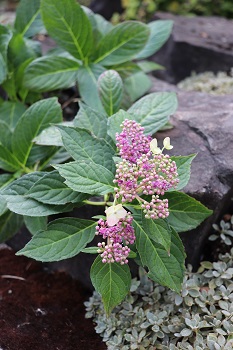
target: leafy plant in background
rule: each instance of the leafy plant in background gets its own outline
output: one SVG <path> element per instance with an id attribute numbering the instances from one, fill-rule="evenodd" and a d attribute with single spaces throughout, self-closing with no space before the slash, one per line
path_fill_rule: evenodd
<path id="1" fill-rule="evenodd" d="M 162 67 L 154 63 L 145 61 L 136 64 L 137 60 L 143 60 L 156 52 L 169 37 L 172 27 L 172 21 L 155 21 L 148 25 L 135 21 L 128 21 L 114 26 L 99 15 L 95 14 L 86 7 L 82 7 L 74 0 L 41 0 L 40 10 L 44 25 L 50 37 L 57 43 L 58 47 L 45 56 L 33 60 L 26 68 L 23 84 L 28 89 L 39 93 L 67 88 L 77 83 L 80 96 L 84 102 L 95 109 L 104 112 L 96 87 L 98 77 L 107 69 L 114 69 L 120 74 L 125 86 L 123 106 L 126 103 L 128 108 L 131 103 L 144 94 L 150 87 L 150 81 L 146 73 Z"/>
<path id="2" fill-rule="evenodd" d="M 181 241 L 177 232 L 186 231 L 195 227 L 212 212 L 194 199 L 179 191 L 187 184 L 190 174 L 190 164 L 195 155 L 170 157 L 164 154 L 164 149 L 168 150 L 172 148 L 169 138 L 165 138 L 162 149 L 158 147 L 157 141 L 150 136 L 167 123 L 168 117 L 176 108 L 176 96 L 172 93 L 154 93 L 141 98 L 126 111 L 119 109 L 122 103 L 123 89 L 122 83 L 117 72 L 111 70 L 103 73 L 98 80 L 99 96 L 104 110 L 103 114 L 84 104 L 81 105 L 73 126 L 57 125 L 60 134 L 53 138 L 56 144 L 61 142 L 73 161 L 59 165 L 54 161 L 54 171 L 31 171 L 4 187 L 0 193 L 10 211 L 19 215 L 25 216 L 25 221 L 33 235 L 31 241 L 18 253 L 42 261 L 57 261 L 72 257 L 82 252 L 98 255 L 91 268 L 91 278 L 94 286 L 101 295 L 107 315 L 122 300 L 130 290 L 131 277 L 127 259 L 134 258 L 137 263 L 148 269 L 148 275 L 151 279 L 179 292 L 183 280 L 185 252 Z M 60 218 L 46 223 L 45 217 L 52 214 L 67 211 L 85 204 L 102 207 L 103 216 L 87 220 L 74 217 Z M 23 136 L 18 142 L 18 148 L 13 150 L 26 165 L 24 153 L 29 154 L 28 144 Z M 88 245 L 96 235 L 102 237 L 97 247 Z M 41 144 L 44 137 L 43 133 L 37 139 Z"/>

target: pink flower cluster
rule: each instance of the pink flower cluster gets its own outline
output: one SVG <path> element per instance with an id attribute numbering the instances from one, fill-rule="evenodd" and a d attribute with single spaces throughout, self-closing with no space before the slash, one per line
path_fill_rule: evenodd
<path id="1" fill-rule="evenodd" d="M 140 201 L 146 217 L 154 219 L 161 218 L 165 218 L 169 215 L 168 206 L 168 201 L 165 199 L 159 199 L 159 195 L 164 195 L 165 191 L 171 188 L 175 188 L 178 182 L 178 176 L 176 164 L 168 155 L 161 154 L 154 154 L 150 149 L 150 143 L 151 139 L 143 135 L 143 129 L 135 121 L 125 120 L 123 123 L 123 130 L 121 134 L 117 135 L 118 145 L 119 151 L 122 158 L 122 162 L 118 163 L 114 182 L 119 186 L 115 188 L 116 198 L 120 199 L 122 203 L 127 202 L 131 202 L 136 198 Z M 150 195 L 153 197 L 149 203 L 139 196 L 142 195 Z"/>
<path id="2" fill-rule="evenodd" d="M 144 128 L 139 124 L 133 120 L 128 120 L 126 119 L 123 123 L 124 127 L 122 132 L 120 134 L 116 133 L 116 139 L 117 143 L 116 145 L 119 150 L 120 156 L 124 159 L 129 161 L 136 164 L 137 159 L 141 157 L 141 155 L 146 154 L 150 151 L 150 141 L 152 140 L 151 136 L 147 136 L 143 134 Z"/>
<path id="3" fill-rule="evenodd" d="M 134 229 L 132 225 L 133 218 L 131 214 L 127 213 L 126 217 L 118 221 L 116 225 L 112 226 L 108 226 L 107 222 L 102 219 L 98 220 L 98 226 L 96 226 L 96 235 L 102 235 L 104 239 L 108 238 L 108 242 L 107 246 L 104 242 L 98 244 L 99 250 L 97 252 L 101 254 L 102 262 L 106 263 L 118 262 L 123 265 L 128 263 L 127 258 L 131 249 L 126 245 L 133 244 L 135 240 L 135 236 Z M 125 245 L 123 247 L 123 241 Z"/>

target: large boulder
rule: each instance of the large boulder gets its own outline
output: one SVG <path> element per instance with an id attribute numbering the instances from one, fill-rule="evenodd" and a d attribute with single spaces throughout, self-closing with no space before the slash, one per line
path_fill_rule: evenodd
<path id="1" fill-rule="evenodd" d="M 173 30 L 170 38 L 166 44 L 151 58 L 166 67 L 166 71 L 160 71 L 156 76 L 171 83 L 176 83 L 190 75 L 193 70 L 198 73 L 208 71 L 218 72 L 219 71 L 229 71 L 233 64 L 233 20 L 229 20 L 219 17 L 191 17 L 178 16 L 167 13 L 157 12 L 152 20 L 159 19 L 168 19 L 173 20 L 174 24 Z"/>
<path id="2" fill-rule="evenodd" d="M 197 92 L 187 92 L 179 90 L 173 85 L 154 79 L 151 92 L 160 91 L 176 91 L 177 93 L 179 104 L 177 112 L 171 118 L 174 129 L 157 133 L 156 137 L 160 140 L 167 136 L 171 137 L 171 142 L 174 147 L 170 154 L 185 155 L 197 153 L 197 157 L 193 160 L 190 181 L 183 191 L 200 201 L 213 211 L 213 215 L 200 226 L 196 229 L 181 235 L 185 245 L 187 254 L 187 262 L 193 264 L 195 268 L 198 266 L 202 253 L 213 223 L 221 217 L 221 216 L 230 205 L 230 200 L 233 195 L 233 99 L 231 95 L 219 96 L 213 96 L 208 94 Z"/>

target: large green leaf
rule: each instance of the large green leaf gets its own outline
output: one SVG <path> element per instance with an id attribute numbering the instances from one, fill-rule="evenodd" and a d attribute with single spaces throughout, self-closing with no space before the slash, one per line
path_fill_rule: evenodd
<path id="1" fill-rule="evenodd" d="M 7 69 L 7 65 L 1 53 L 0 54 L 0 84 L 6 80 L 8 71 Z"/>
<path id="2" fill-rule="evenodd" d="M 22 34 L 16 32 L 12 37 L 9 43 L 8 50 L 8 58 L 12 65 L 14 69 L 18 69 L 20 65 L 26 61 L 31 58 L 36 58 L 38 55 L 34 50 L 28 43 L 28 41 L 24 38 Z"/>
<path id="3" fill-rule="evenodd" d="M 146 219 L 144 215 L 142 215 L 142 224 L 143 228 L 147 233 L 150 238 L 151 239 L 157 243 L 158 243 L 168 252 L 170 252 L 171 240 L 171 230 L 169 226 L 165 220 L 160 219 L 154 220 L 150 219 Z"/>
<path id="4" fill-rule="evenodd" d="M 8 27 L 1 25 L 0 26 L 0 52 L 6 64 L 7 62 L 7 58 L 8 46 L 13 34 L 13 33 Z"/>
<path id="5" fill-rule="evenodd" d="M 22 249 L 16 255 L 24 255 L 33 258 L 37 260 L 46 262 L 53 261 L 57 261 L 73 257 L 79 253 L 89 242 L 93 240 L 95 233 L 96 222 L 90 220 L 86 220 L 75 218 L 63 218 L 50 222 L 48 225 L 47 230 L 39 232 L 33 236 L 32 240 Z"/>
<path id="6" fill-rule="evenodd" d="M 64 146 L 69 154 L 77 161 L 86 160 L 99 164 L 103 166 L 113 172 L 115 171 L 115 164 L 112 157 L 113 157 L 115 153 L 113 149 L 106 143 L 104 139 L 98 139 L 94 137 L 89 131 L 83 129 L 67 127 L 63 126 L 59 126 L 61 133 Z"/>
<path id="7" fill-rule="evenodd" d="M 1 216 L 0 217 L 0 243 L 4 242 L 14 236 L 19 230 L 23 224 L 23 217 L 12 212 L 8 211 Z"/>
<path id="8" fill-rule="evenodd" d="M 121 23 L 116 26 L 105 35 L 100 42 L 95 56 L 95 63 L 100 63 L 106 66 L 123 63 L 132 59 L 136 54 L 142 50 L 146 43 L 148 39 L 150 30 L 148 28 L 145 24 L 135 21 L 126 21 L 128 22 Z"/>
<path id="9" fill-rule="evenodd" d="M 172 156 L 171 159 L 176 162 L 178 172 L 179 182 L 176 188 L 176 190 L 180 190 L 186 186 L 190 178 L 190 172 L 191 164 L 193 160 L 196 156 L 196 154 L 190 154 L 192 155 L 184 156 Z"/>
<path id="10" fill-rule="evenodd" d="M 1 144 L 6 148 L 9 150 L 11 150 L 11 144 L 12 132 L 9 126 L 9 123 L 7 123 L 1 119 L 0 118 L 0 144 Z M 0 117 L 1 118 L 1 114 Z"/>
<path id="11" fill-rule="evenodd" d="M 195 228 L 205 219 L 212 214 L 212 211 L 207 208 L 195 199 L 182 192 L 173 191 L 171 192 L 167 192 L 164 197 L 168 199 L 169 211 L 169 215 L 167 219 L 169 223 L 176 231 L 181 232 L 190 230 Z"/>
<path id="12" fill-rule="evenodd" d="M 44 24 L 49 34 L 60 46 L 66 50 L 75 57 L 84 61 L 89 54 L 90 50 L 92 46 L 92 30 L 91 25 L 86 15 L 78 3 L 74 0 L 41 0 L 41 11 Z"/>
<path id="13" fill-rule="evenodd" d="M 171 114 L 175 112 L 177 108 L 177 98 L 175 93 L 169 92 L 164 92 L 162 93 L 152 93 L 143 97 L 135 103 L 128 109 L 128 113 L 131 114 L 134 120 L 142 125 L 145 129 L 145 134 L 153 134 L 166 124 Z"/>
<path id="14" fill-rule="evenodd" d="M 85 66 L 81 67 L 80 68 L 77 73 L 78 80 L 78 84 L 79 92 L 81 96 L 83 101 L 88 105 L 94 109 L 97 110 L 102 113 L 106 113 L 105 112 L 98 94 L 97 81 L 99 77 L 105 70 L 101 65 L 97 64 L 90 64 L 89 66 Z"/>
<path id="15" fill-rule="evenodd" d="M 33 140 L 41 131 L 47 127 L 52 123 L 58 123 L 62 121 L 62 114 L 60 106 L 56 98 L 49 98 L 44 100 L 39 101 L 34 104 L 29 108 L 27 110 L 20 119 L 16 126 L 12 143 L 12 149 L 15 156 L 21 163 L 26 164 L 28 158 L 30 154 L 31 150 L 33 146 Z"/>
<path id="16" fill-rule="evenodd" d="M 99 255 L 94 262 L 91 268 L 90 274 L 92 283 L 96 291 L 101 295 L 105 310 L 108 316 L 114 307 L 121 303 L 129 291 L 130 290 L 131 280 L 130 270 L 128 265 L 121 265 L 118 263 L 103 263 Z"/>
<path id="17" fill-rule="evenodd" d="M 80 202 L 88 197 L 85 194 L 76 192 L 72 190 L 64 184 L 64 178 L 60 176 L 60 175 L 57 171 L 53 171 L 46 174 L 34 184 L 26 194 L 26 197 L 32 198 L 40 202 L 48 204 L 61 205 L 66 204 L 70 202 L 75 203 Z"/>
<path id="18" fill-rule="evenodd" d="M 25 175 L 15 181 L 1 191 L 1 195 L 5 199 L 7 203 L 7 207 L 12 211 L 18 214 L 22 215 L 38 217 L 61 213 L 62 212 L 70 211 L 73 207 L 73 204 L 63 205 L 51 205 L 42 203 L 30 198 L 27 198 L 25 195 L 36 182 L 46 174 L 42 172 L 36 172 Z"/>
<path id="19" fill-rule="evenodd" d="M 4 101 L 0 106 L 0 111 L 1 121 L 4 121 L 10 128 L 13 131 L 18 121 L 22 115 L 25 111 L 26 110 L 26 106 L 23 104 L 19 102 Z"/>
<path id="20" fill-rule="evenodd" d="M 148 276 L 153 280 L 162 285 L 166 286 L 171 289 L 179 293 L 180 292 L 183 279 L 184 271 L 184 265 L 185 255 L 182 243 L 177 233 L 176 233 L 173 228 L 171 238 L 171 248 L 169 254 L 162 246 L 151 239 L 150 235 L 140 221 L 134 220 L 134 225 L 136 236 L 136 244 L 137 248 L 142 264 L 148 268 L 149 270 Z"/>
<path id="21" fill-rule="evenodd" d="M 123 88 L 123 84 L 122 80 L 120 76 L 116 71 L 112 70 L 108 70 L 101 74 L 98 80 L 98 89 L 101 101 L 103 105 L 106 112 L 109 116 L 115 113 L 119 110 L 122 100 Z"/>
<path id="22" fill-rule="evenodd" d="M 12 152 L 7 149 L 7 148 L 0 144 L 0 169 L 11 172 L 14 172 L 18 170 L 22 167 L 23 167 L 23 164 L 20 163 Z"/>
<path id="23" fill-rule="evenodd" d="M 168 39 L 172 31 L 173 23 L 173 21 L 169 20 L 155 20 L 157 21 L 149 22 L 148 26 L 150 30 L 150 34 L 149 39 L 146 44 L 142 51 L 138 54 L 137 54 L 135 58 L 139 59 L 143 59 L 148 57 L 152 55 L 159 50 Z"/>
<path id="24" fill-rule="evenodd" d="M 38 34 L 43 27 L 43 25 L 40 14 L 40 0 L 21 0 L 17 8 L 16 15 L 15 23 L 14 26 L 16 30 L 24 36 L 28 37 L 32 37 L 36 34 Z"/>
<path id="25" fill-rule="evenodd" d="M 29 89 L 34 91 L 41 92 L 52 91 L 52 90 L 69 88 L 70 86 L 74 85 L 77 77 L 77 71 L 80 65 L 77 61 L 73 60 L 64 57 L 49 55 L 37 59 L 31 62 L 26 69 L 23 83 L 25 87 Z"/>
<path id="26" fill-rule="evenodd" d="M 66 179 L 65 183 L 71 188 L 76 191 L 91 194 L 96 194 L 103 195 L 110 192 L 114 192 L 114 188 L 113 183 L 114 177 L 113 173 L 104 167 L 100 165 L 93 162 L 75 161 L 63 165 L 59 165 L 53 166 L 59 171 L 60 175 Z"/>
<path id="27" fill-rule="evenodd" d="M 74 120 L 74 126 L 85 129 L 89 130 L 92 134 L 98 138 L 102 138 L 111 145 L 111 146 L 115 151 L 115 146 L 108 134 L 108 132 L 107 134 L 108 128 L 107 124 L 108 120 L 105 114 L 99 112 L 93 109 L 89 106 L 82 103 L 78 103 L 80 108 L 78 113 Z"/>

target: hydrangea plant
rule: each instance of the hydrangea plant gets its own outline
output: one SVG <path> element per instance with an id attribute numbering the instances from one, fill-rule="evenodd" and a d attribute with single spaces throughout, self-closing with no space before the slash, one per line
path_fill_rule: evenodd
<path id="1" fill-rule="evenodd" d="M 8 209 L 12 212 L 25 217 L 25 221 L 33 236 L 27 245 L 17 253 L 42 261 L 56 261 L 72 257 L 82 252 L 97 255 L 90 272 L 92 282 L 96 290 L 101 294 L 105 309 L 107 314 L 124 299 L 130 289 L 131 275 L 128 262 L 131 258 L 147 269 L 149 278 L 180 293 L 185 270 L 184 265 L 185 255 L 184 248 L 177 232 L 192 229 L 212 213 L 200 203 L 179 190 L 183 188 L 189 180 L 191 162 L 195 155 L 181 156 L 170 156 L 166 153 L 173 148 L 168 137 L 164 139 L 162 149 L 152 136 L 159 128 L 167 123 L 169 115 L 176 109 L 176 96 L 172 93 L 153 93 L 142 98 L 126 111 L 119 109 L 123 91 L 119 88 L 117 72 L 108 70 L 99 78 L 100 98 L 106 113 L 104 115 L 83 103 L 71 127 L 62 123 L 52 126 L 58 131 L 53 140 L 43 131 L 36 140 L 40 143 L 44 140 L 45 144 L 62 144 L 70 158 L 68 162 L 59 164 L 53 159 L 53 170 L 36 171 L 29 168 L 27 174 L 20 177 L 3 188 L 0 193 Z M 45 219 L 48 215 L 68 211 L 86 204 L 103 207 L 103 216 L 86 220 L 75 217 L 59 218 L 46 223 Z M 17 156 L 26 159 L 30 153 L 32 143 L 21 138 L 18 143 Z M 95 236 L 100 236 L 101 240 L 96 246 L 89 245 Z M 112 90 L 107 85 L 111 76 Z M 38 162 L 37 170 L 41 169 Z M 30 134 L 30 129 L 24 133 Z"/>

